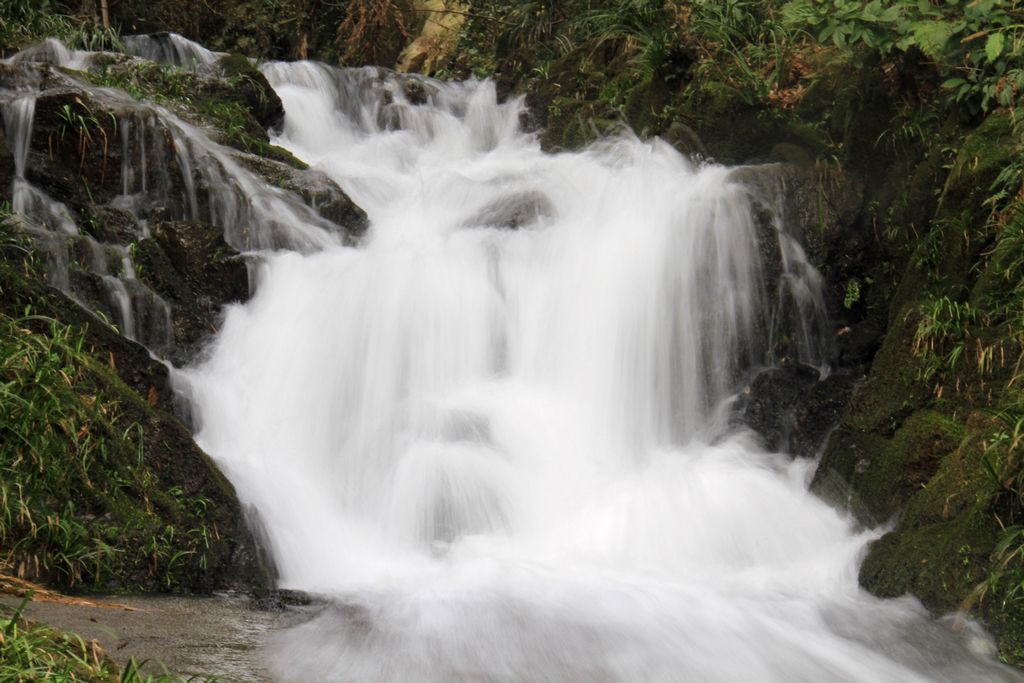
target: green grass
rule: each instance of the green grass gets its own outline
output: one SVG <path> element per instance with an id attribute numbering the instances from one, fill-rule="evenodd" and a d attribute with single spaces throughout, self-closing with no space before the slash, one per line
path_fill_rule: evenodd
<path id="1" fill-rule="evenodd" d="M 207 570 L 211 546 L 220 541 L 216 524 L 220 511 L 199 492 L 189 492 L 162 479 L 169 466 L 154 463 L 176 449 L 172 435 L 163 432 L 153 407 L 126 386 L 110 365 L 113 356 L 99 355 L 87 342 L 87 330 L 27 310 L 15 318 L 0 311 L 0 569 L 67 590 L 100 589 L 135 589 L 188 590 Z M 27 283 L 40 278 L 31 250 L 13 228 L 0 222 L 0 297 L 20 302 Z"/>
<path id="2" fill-rule="evenodd" d="M 104 369 L 86 351 L 82 332 L 51 319 L 33 316 L 15 319 L 0 314 L 0 474 L 0 562 L 21 575 L 42 577 L 70 589 L 99 586 L 116 578 L 127 583 L 131 574 L 172 587 L 174 564 L 182 559 L 180 553 L 201 554 L 208 530 L 201 525 L 185 530 L 162 522 L 158 505 L 189 513 L 188 506 L 204 506 L 202 499 L 187 499 L 179 491 L 161 492 L 155 474 L 144 464 L 145 441 L 141 425 L 127 414 Z"/>
<path id="3" fill-rule="evenodd" d="M 0 14 L 0 45 L 20 49 L 49 37 L 58 38 L 70 48 L 97 51 L 123 48 L 123 44 L 116 30 L 107 29 L 67 8 L 64 4 L 50 0 L 4 0 L 0 5 L 4 9 Z"/>

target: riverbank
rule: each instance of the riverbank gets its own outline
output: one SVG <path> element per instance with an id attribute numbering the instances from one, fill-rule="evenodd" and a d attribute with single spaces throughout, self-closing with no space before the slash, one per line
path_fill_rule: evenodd
<path id="1" fill-rule="evenodd" d="M 204 597 L 159 596 L 91 596 L 55 601 L 40 599 L 30 602 L 21 613 L 28 621 L 46 624 L 60 631 L 74 633 L 87 643 L 95 642 L 102 652 L 122 669 L 132 660 L 139 663 L 142 675 L 156 675 L 171 672 L 186 678 L 221 680 L 242 683 L 261 683 L 271 680 L 261 655 L 273 634 L 309 617 L 293 611 L 262 611 L 253 609 L 251 598 L 240 594 L 223 594 Z M 0 594 L 0 610 L 13 611 L 22 603 L 21 598 Z"/>

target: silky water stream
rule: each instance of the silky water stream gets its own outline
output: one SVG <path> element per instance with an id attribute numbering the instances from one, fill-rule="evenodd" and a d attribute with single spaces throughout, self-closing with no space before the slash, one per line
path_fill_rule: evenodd
<path id="1" fill-rule="evenodd" d="M 827 368 L 827 335 L 816 274 L 779 224 L 773 234 L 788 287 L 766 284 L 765 232 L 755 219 L 754 197 L 728 167 L 693 164 L 666 144 L 621 135 L 576 153 L 546 154 L 521 126 L 522 102 L 499 103 L 491 83 L 446 84 L 299 62 L 263 67 L 286 107 L 287 119 L 277 142 L 335 179 L 370 216 L 371 229 L 357 248 L 330 243 L 303 252 L 279 250 L 263 254 L 252 301 L 232 309 L 203 361 L 176 374 L 177 387 L 191 401 L 199 444 L 215 457 L 258 517 L 283 586 L 319 593 L 327 602 L 311 620 L 278 635 L 267 653 L 276 679 L 287 681 L 501 682 L 724 681 L 1018 681 L 1016 674 L 996 663 L 985 635 L 969 624 L 932 620 L 914 599 L 879 601 L 857 588 L 857 568 L 867 543 L 881 532 L 861 530 L 806 490 L 815 463 L 762 451 L 748 435 L 730 428 L 725 407 L 751 369 L 767 361 L 774 334 L 804 340 L 793 348 L 803 362 Z M 783 304 L 797 312 L 780 331 L 771 312 Z"/>

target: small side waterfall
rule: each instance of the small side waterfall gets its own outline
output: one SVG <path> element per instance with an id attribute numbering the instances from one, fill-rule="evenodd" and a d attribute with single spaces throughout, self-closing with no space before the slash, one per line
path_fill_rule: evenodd
<path id="1" fill-rule="evenodd" d="M 69 50 L 52 38 L 11 58 L 5 67 L 23 69 L 23 88 L 0 90 L 0 101 L 6 138 L 11 141 L 15 170 L 11 191 L 11 210 L 47 257 L 47 276 L 51 284 L 76 298 L 88 298 L 74 269 L 92 274 L 87 287 L 103 290 L 97 300 L 125 336 L 141 342 L 157 353 L 165 352 L 172 337 L 170 304 L 137 278 L 129 243 L 150 236 L 150 220 L 205 222 L 218 227 L 227 243 L 241 252 L 282 249 L 310 252 L 342 243 L 344 229 L 326 220 L 294 194 L 272 186 L 244 167 L 234 153 L 211 140 L 205 132 L 157 104 L 136 101 L 119 90 L 96 87 L 66 74 L 46 70 L 47 66 L 87 67 L 95 54 Z M 108 207 L 130 214 L 135 224 L 118 244 L 100 243 L 80 230 L 78 216 L 25 176 L 38 101 L 51 96 L 42 83 L 63 97 L 62 86 L 82 94 L 77 102 L 87 112 L 94 99 L 111 113 L 110 132 L 98 131 L 108 120 L 83 119 L 80 125 L 91 125 L 120 151 L 120 194 L 109 200 Z M 188 68 L 210 67 L 218 56 L 174 34 L 157 38 L 141 36 L 128 39 L 132 51 Z"/>
<path id="2" fill-rule="evenodd" d="M 182 68 L 203 70 L 211 67 L 223 54 L 211 51 L 195 42 L 174 33 L 162 33 L 126 36 L 123 40 L 125 52 L 159 63 L 166 64 Z"/>

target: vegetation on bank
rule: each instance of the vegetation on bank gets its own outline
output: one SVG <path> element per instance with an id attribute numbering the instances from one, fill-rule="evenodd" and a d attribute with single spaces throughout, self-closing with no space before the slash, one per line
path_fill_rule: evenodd
<path id="1" fill-rule="evenodd" d="M 222 575 L 233 560 L 238 510 L 229 486 L 197 452 L 186 429 L 158 408 L 159 392 L 153 384 L 144 396 L 125 385 L 116 367 L 122 351 L 103 344 L 104 336 L 91 331 L 83 310 L 72 324 L 60 320 L 77 306 L 43 285 L 31 247 L 7 222 L 0 225 L 0 465 L 0 571 L 68 590 L 200 590 L 223 581 Z"/>

